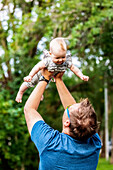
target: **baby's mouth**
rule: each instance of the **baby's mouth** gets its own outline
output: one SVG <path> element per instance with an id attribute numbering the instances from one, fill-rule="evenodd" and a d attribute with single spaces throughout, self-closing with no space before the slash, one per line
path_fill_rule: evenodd
<path id="1" fill-rule="evenodd" d="M 64 62 L 59 62 L 56 64 L 62 64 Z"/>

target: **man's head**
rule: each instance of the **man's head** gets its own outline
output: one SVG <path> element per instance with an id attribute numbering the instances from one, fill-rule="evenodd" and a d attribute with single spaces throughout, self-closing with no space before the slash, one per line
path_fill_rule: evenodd
<path id="1" fill-rule="evenodd" d="M 85 140 L 86 140 L 94 134 L 95 134 L 98 128 L 98 126 L 97 117 L 94 109 L 90 103 L 88 99 L 85 99 L 79 103 L 74 104 L 68 108 L 69 109 L 64 111 L 63 121 L 64 125 L 63 128 L 66 129 L 64 128 L 68 127 L 69 135 L 78 140 L 84 141 Z M 67 112 L 69 110 L 70 119 L 69 117 L 68 119 Z"/>
<path id="2" fill-rule="evenodd" d="M 52 58 L 52 61 L 57 64 L 63 64 L 61 63 L 65 62 L 66 58 L 66 54 L 67 50 L 66 44 L 63 38 L 59 37 L 54 39 L 50 42 L 50 50 Z"/>

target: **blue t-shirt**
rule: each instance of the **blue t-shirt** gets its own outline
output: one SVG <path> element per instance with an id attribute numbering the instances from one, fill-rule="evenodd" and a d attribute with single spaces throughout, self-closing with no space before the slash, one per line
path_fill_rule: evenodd
<path id="1" fill-rule="evenodd" d="M 34 142 L 39 152 L 40 158 L 39 170 L 96 170 L 96 169 L 98 162 L 99 154 L 101 147 L 101 141 L 99 136 L 97 133 L 90 138 L 85 142 L 80 141 L 76 140 L 70 136 L 63 133 L 61 133 L 57 130 L 55 130 L 48 125 L 43 121 L 42 120 L 35 123 L 32 129 L 31 136 L 32 141 Z"/>

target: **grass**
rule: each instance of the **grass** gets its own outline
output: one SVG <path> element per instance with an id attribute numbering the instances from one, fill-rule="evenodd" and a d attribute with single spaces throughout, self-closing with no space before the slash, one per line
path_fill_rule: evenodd
<path id="1" fill-rule="evenodd" d="M 106 161 L 104 158 L 100 158 L 99 161 L 98 165 L 96 170 L 113 170 L 113 164 L 110 164 L 110 161 Z"/>

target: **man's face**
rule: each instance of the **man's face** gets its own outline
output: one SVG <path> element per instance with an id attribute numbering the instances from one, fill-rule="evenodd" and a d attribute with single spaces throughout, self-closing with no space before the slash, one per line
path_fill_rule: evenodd
<path id="1" fill-rule="evenodd" d="M 64 52 L 60 55 L 61 54 L 57 55 L 51 54 L 52 60 L 55 64 L 61 64 L 65 62 L 66 58 L 66 53 Z"/>

